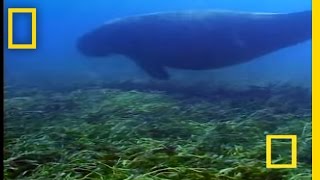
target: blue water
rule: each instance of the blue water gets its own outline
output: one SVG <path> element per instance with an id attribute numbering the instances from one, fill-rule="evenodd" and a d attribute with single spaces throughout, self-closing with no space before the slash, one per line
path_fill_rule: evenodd
<path id="1" fill-rule="evenodd" d="M 229 0 L 218 1 L 210 0 L 133 0 L 90 0 L 70 0 L 66 1 L 58 0 L 45 1 L 41 0 L 7 0 L 4 8 L 13 7 L 37 7 L 37 50 L 7 50 L 7 39 L 4 39 L 5 45 L 5 76 L 7 84 L 40 84 L 44 83 L 62 86 L 66 82 L 78 82 L 86 80 L 91 81 L 97 80 L 104 81 L 115 80 L 148 79 L 146 75 L 129 60 L 121 56 L 110 57 L 105 60 L 96 60 L 82 56 L 75 48 L 76 39 L 84 33 L 100 25 L 106 21 L 115 18 L 145 13 L 164 11 L 211 9 L 221 9 L 256 12 L 291 12 L 311 10 L 311 0 L 243 0 L 239 1 Z M 273 82 L 285 82 L 307 86 L 311 86 L 311 41 L 296 46 L 281 50 L 248 63 L 223 69 L 208 71 L 195 71 L 171 70 L 173 80 L 184 83 L 186 78 L 191 83 L 199 81 L 228 83 L 232 84 L 263 84 Z M 14 32 L 23 37 L 23 33 L 30 30 L 19 29 Z M 5 27 L 7 22 L 7 16 L 5 16 Z M 8 33 L 5 28 L 5 35 Z"/>

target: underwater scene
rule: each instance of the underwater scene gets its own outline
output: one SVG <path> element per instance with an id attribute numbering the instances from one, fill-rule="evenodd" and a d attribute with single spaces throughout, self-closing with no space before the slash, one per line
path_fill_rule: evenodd
<path id="1" fill-rule="evenodd" d="M 9 180 L 199 180 L 311 180 L 312 149 L 311 98 L 311 19 L 311 0 L 225 0 L 221 1 L 207 0 L 121 0 L 70 0 L 66 1 L 6 0 L 4 12 L 4 144 L 3 153 L 4 179 Z M 14 13 L 10 15 L 9 8 L 36 8 L 36 38 L 36 42 L 30 36 L 35 30 L 31 25 L 35 20 L 29 13 Z M 36 43 L 36 49 L 17 49 L 10 44 L 10 37 L 14 45 Z"/>

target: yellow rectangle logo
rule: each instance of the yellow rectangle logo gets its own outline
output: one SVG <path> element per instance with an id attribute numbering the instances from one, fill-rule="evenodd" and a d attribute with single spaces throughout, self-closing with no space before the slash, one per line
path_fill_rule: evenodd
<path id="1" fill-rule="evenodd" d="M 297 168 L 297 136 L 295 135 L 267 135 L 266 138 L 266 168 Z M 272 164 L 272 140 L 275 139 L 291 139 L 291 164 Z"/>
<path id="2" fill-rule="evenodd" d="M 8 49 L 36 49 L 36 8 L 8 8 Z M 13 14 L 15 13 L 31 13 L 32 19 L 32 40 L 31 44 L 14 44 L 13 41 Z"/>

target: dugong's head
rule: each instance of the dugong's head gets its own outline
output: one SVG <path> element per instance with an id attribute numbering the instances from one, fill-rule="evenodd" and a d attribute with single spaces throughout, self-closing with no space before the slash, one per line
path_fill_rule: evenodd
<path id="1" fill-rule="evenodd" d="M 110 32 L 110 30 L 108 26 L 101 26 L 101 27 L 94 29 L 94 30 L 84 34 L 77 41 L 77 50 L 79 50 L 83 55 L 91 57 L 97 57 L 108 56 L 113 51 L 112 44 L 114 38 L 112 38 L 112 32 Z"/>

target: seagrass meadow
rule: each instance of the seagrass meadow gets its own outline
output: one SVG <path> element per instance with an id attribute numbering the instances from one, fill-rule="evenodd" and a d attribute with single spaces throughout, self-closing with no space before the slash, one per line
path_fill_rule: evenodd
<path id="1" fill-rule="evenodd" d="M 82 86 L 73 85 L 68 88 L 53 89 L 51 88 L 6 86 L 4 105 L 4 179 L 23 179 L 87 180 L 209 180 L 311 180 L 311 90 L 286 84 L 275 84 L 263 86 L 253 86 L 241 89 L 223 88 L 203 88 L 199 85 L 185 87 L 177 84 L 124 82 L 98 85 Z M 296 134 L 298 138 L 298 169 L 266 169 L 265 164 L 266 153 L 265 134 Z M 291 141 L 273 141 L 272 158 L 274 163 L 291 163 Z"/>

